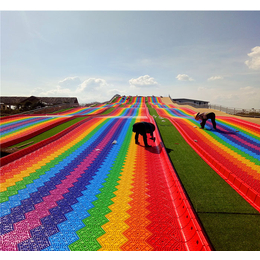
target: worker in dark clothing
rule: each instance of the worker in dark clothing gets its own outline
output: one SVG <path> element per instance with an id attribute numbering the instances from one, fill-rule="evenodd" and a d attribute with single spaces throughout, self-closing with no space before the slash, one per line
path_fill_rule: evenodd
<path id="1" fill-rule="evenodd" d="M 217 128 L 216 129 L 215 113 L 211 112 L 209 113 L 198 113 L 195 115 L 195 119 L 198 121 L 199 120 L 203 121 L 200 124 L 202 129 L 204 129 L 205 123 L 206 125 L 206 121 L 209 119 L 211 119 L 212 124 L 214 129 L 216 130 Z"/>
<path id="2" fill-rule="evenodd" d="M 133 125 L 133 132 L 135 132 L 136 133 L 135 138 L 135 143 L 138 144 L 139 144 L 138 139 L 140 133 L 143 137 L 143 140 L 146 148 L 147 147 L 151 147 L 147 142 L 147 137 L 146 133 L 150 133 L 151 138 L 150 139 L 154 141 L 155 141 L 155 137 L 153 137 L 153 132 L 155 131 L 155 127 L 154 124 L 146 122 L 138 122 Z"/>

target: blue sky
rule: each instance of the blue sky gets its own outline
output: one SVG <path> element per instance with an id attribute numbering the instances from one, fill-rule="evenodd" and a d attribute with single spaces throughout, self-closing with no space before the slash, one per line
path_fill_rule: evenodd
<path id="1" fill-rule="evenodd" d="M 80 103 L 109 100 L 114 94 L 129 95 L 143 95 L 170 96 L 174 98 L 190 98 L 208 101 L 213 104 L 239 108 L 253 108 L 260 109 L 260 11 L 255 11 L 1 11 L 1 95 L 44 96 L 76 96 Z"/>

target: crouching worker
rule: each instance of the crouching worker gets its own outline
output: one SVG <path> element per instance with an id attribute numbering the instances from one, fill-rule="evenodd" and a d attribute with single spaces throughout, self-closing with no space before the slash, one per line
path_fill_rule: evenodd
<path id="1" fill-rule="evenodd" d="M 195 119 L 198 121 L 199 120 L 203 121 L 200 124 L 202 129 L 204 129 L 204 127 L 206 123 L 207 120 L 210 119 L 211 119 L 212 124 L 214 129 L 216 130 L 216 124 L 215 117 L 215 113 L 211 112 L 209 113 L 198 113 L 195 115 Z"/>
<path id="2" fill-rule="evenodd" d="M 151 138 L 150 139 L 154 141 L 155 141 L 155 137 L 153 137 L 153 132 L 155 131 L 155 127 L 154 124 L 146 122 L 138 122 L 133 125 L 133 132 L 135 132 L 135 143 L 138 144 L 139 144 L 138 140 L 139 134 L 143 136 L 143 140 L 145 145 L 145 147 L 151 147 L 147 142 L 147 133 L 150 133 Z"/>

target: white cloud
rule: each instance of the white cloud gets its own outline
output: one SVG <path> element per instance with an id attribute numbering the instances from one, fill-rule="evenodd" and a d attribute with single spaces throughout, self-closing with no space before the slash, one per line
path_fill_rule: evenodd
<path id="1" fill-rule="evenodd" d="M 254 103 L 252 101 L 252 105 L 253 103 L 255 107 L 259 108 L 260 106 L 259 107 L 260 93 L 260 88 L 250 87 L 252 86 L 248 86 L 240 88 L 239 92 L 241 96 L 241 99 L 245 99 L 250 101 L 251 100 L 258 100 L 258 102 Z"/>
<path id="2" fill-rule="evenodd" d="M 232 107 L 244 109 L 249 109 L 253 107 L 257 109 L 259 109 L 260 92 L 260 88 L 250 87 L 246 87 L 241 88 L 236 92 L 228 92 L 228 91 L 224 94 L 218 95 L 219 99 L 221 96 L 222 100 L 220 100 L 219 104 L 224 104 L 226 103 L 228 107 Z M 229 104 L 231 103 L 232 105 Z"/>
<path id="3" fill-rule="evenodd" d="M 176 78 L 180 81 L 194 81 L 194 79 L 193 79 L 189 76 L 185 74 L 178 74 Z"/>
<path id="4" fill-rule="evenodd" d="M 199 86 L 201 87 L 198 87 L 198 91 L 200 92 L 201 90 L 202 92 L 208 89 L 204 87 Z"/>
<path id="5" fill-rule="evenodd" d="M 208 77 L 208 81 L 212 81 L 224 79 L 223 78 L 222 76 L 213 76 L 209 78 Z"/>
<path id="6" fill-rule="evenodd" d="M 245 64 L 251 69 L 256 70 L 260 70 L 260 46 L 257 46 L 251 49 L 252 52 L 250 53 L 248 53 L 248 55 L 250 58 L 250 59 L 245 61 Z"/>
<path id="7" fill-rule="evenodd" d="M 55 85 L 47 90 L 43 90 L 42 88 L 37 88 L 32 91 L 36 96 L 71 97 L 77 97 L 79 102 L 79 103 L 100 102 L 104 102 L 111 99 L 115 94 L 119 94 L 123 95 L 125 94 L 124 89 L 119 90 L 115 88 L 112 84 L 107 83 L 106 80 L 98 78 L 89 78 L 81 82 L 79 77 L 68 77 L 58 82 L 59 83 Z"/>
<path id="8" fill-rule="evenodd" d="M 123 95 L 127 94 L 123 91 L 118 89 L 109 89 L 107 92 L 109 97 L 110 95 L 111 99 L 115 94 Z"/>
<path id="9" fill-rule="evenodd" d="M 217 88 L 207 88 L 202 86 L 197 89 L 197 96 L 195 92 L 194 98 L 197 98 L 201 100 L 208 100 L 213 105 L 220 105 L 224 107 L 235 108 L 247 109 L 251 109 L 253 107 L 256 109 L 260 109 L 259 105 L 260 95 L 260 88 L 251 86 L 247 86 L 238 88 L 235 91 L 225 86 L 224 86 Z"/>
<path id="10" fill-rule="evenodd" d="M 153 77 L 148 76 L 150 75 L 147 75 L 143 76 L 139 76 L 141 77 L 134 79 L 133 77 L 130 81 L 129 79 L 129 82 L 131 86 L 140 87 L 149 87 L 158 86 L 158 84 Z"/>
<path id="11" fill-rule="evenodd" d="M 45 90 L 42 88 L 38 87 L 30 91 L 30 95 L 34 95 L 32 96 L 36 95 L 36 97 L 39 92 L 43 92 Z"/>
<path id="12" fill-rule="evenodd" d="M 59 86 L 63 87 L 63 88 L 65 87 L 70 88 L 74 88 L 78 86 L 81 82 L 80 78 L 76 76 L 74 77 L 68 77 L 63 80 L 62 80 L 58 82 Z"/>
<path id="13" fill-rule="evenodd" d="M 254 89 L 254 88 L 250 86 L 245 86 L 247 87 L 241 87 L 240 90 L 245 91 L 250 91 Z"/>
<path id="14" fill-rule="evenodd" d="M 54 88 L 50 90 L 44 91 L 39 93 L 40 96 L 47 96 L 51 97 L 52 96 L 57 96 L 55 97 L 60 96 L 58 97 L 67 96 L 75 96 L 74 92 L 67 88 L 63 88 L 59 85 Z"/>
<path id="15" fill-rule="evenodd" d="M 90 90 L 93 94 L 93 92 L 103 90 L 101 91 L 106 91 L 107 87 L 108 89 L 110 85 L 103 79 L 95 78 L 89 78 L 80 84 L 76 91 L 77 93 L 86 92 L 90 92 Z M 101 92 L 100 94 L 102 94 Z"/>

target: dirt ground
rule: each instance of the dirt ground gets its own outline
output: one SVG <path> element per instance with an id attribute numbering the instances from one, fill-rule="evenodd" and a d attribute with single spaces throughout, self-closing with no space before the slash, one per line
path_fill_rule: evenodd
<path id="1" fill-rule="evenodd" d="M 203 108 L 195 108 L 191 106 L 187 105 L 179 105 L 175 103 L 173 103 L 169 97 L 164 97 L 160 99 L 162 100 L 162 102 L 168 105 L 168 104 L 172 104 L 177 107 L 180 108 L 186 107 L 187 108 L 191 109 L 196 112 L 207 112 L 211 111 L 215 113 L 217 117 L 218 116 L 226 116 L 233 117 L 257 124 L 259 124 L 260 126 L 260 118 L 254 118 L 242 117 L 234 115 L 228 114 L 224 112 L 218 110 Z"/>

